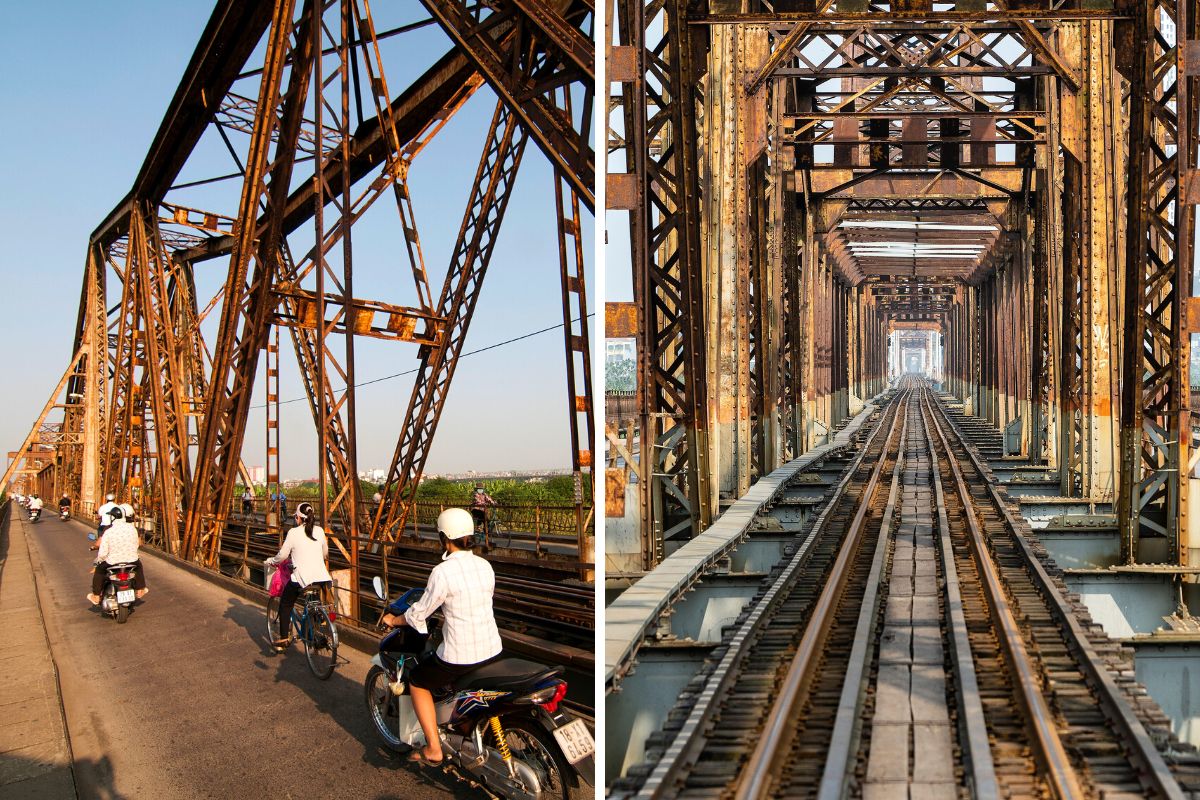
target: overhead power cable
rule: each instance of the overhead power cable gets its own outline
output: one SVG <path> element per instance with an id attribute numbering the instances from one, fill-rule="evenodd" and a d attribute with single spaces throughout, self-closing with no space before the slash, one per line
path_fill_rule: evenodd
<path id="1" fill-rule="evenodd" d="M 531 338 L 563 327 L 562 322 L 554 325 L 534 331 L 461 354 L 459 359 L 482 353 Z M 419 368 L 409 370 L 354 384 L 355 389 L 417 373 Z M 307 396 L 278 401 L 280 405 L 284 405 L 308 400 Z M 265 404 L 251 406 L 251 410 L 267 408 Z M 346 387 L 334 391 L 336 395 L 344 394 Z M 590 318 L 595 316 L 594 312 L 586 315 Z M 578 317 L 572 322 L 581 322 Z"/>

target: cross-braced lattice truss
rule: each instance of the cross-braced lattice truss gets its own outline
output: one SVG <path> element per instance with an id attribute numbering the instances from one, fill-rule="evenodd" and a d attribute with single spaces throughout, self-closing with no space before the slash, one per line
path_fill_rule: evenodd
<path id="1" fill-rule="evenodd" d="M 337 545 L 355 568 L 359 547 L 349 536 L 395 538 L 409 514 L 527 142 L 531 138 L 554 166 L 557 213 L 544 229 L 559 242 L 573 465 L 581 488 L 591 471 L 591 392 L 582 214 L 592 212 L 591 96 L 591 5 L 585 1 L 507 0 L 480 5 L 436 0 L 399 9 L 367 0 L 220 0 L 130 194 L 97 229 L 90 244 L 72 362 L 20 453 L 45 441 L 58 449 L 61 487 L 88 503 L 111 491 L 139 505 L 171 551 L 216 566 L 236 484 L 250 480 L 241 460 L 253 394 L 261 373 L 266 373 L 268 491 L 279 488 L 279 332 L 290 338 L 317 433 L 321 516 L 333 523 Z M 440 295 L 434 295 L 418 229 L 422 205 L 407 181 L 414 161 L 471 97 L 482 91 L 497 96 L 492 126 L 483 139 L 479 170 Z M 356 459 L 355 340 L 362 337 L 417 346 L 420 365 L 381 505 L 372 519 L 361 496 Z M 373 206 L 392 198 L 396 299 L 363 299 L 355 290 L 353 229 Z M 396 37 L 417 36 L 437 25 L 455 44 L 410 82 L 397 86 Z M 197 294 L 201 266 L 224 276 L 211 297 Z M 590 527 L 586 493 L 579 491 L 577 521 L 581 552 Z M 228 170 L 213 174 L 213 149 L 227 156 Z M 45 419 L 57 407 L 65 412 L 61 425 Z"/>
<path id="2" fill-rule="evenodd" d="M 654 565 L 663 537 L 702 530 L 722 500 L 739 496 L 753 479 L 820 441 L 879 380 L 884 368 L 870 364 L 891 331 L 936 326 L 946 388 L 1003 432 L 1005 450 L 1061 471 L 1063 493 L 1120 507 L 1128 559 L 1135 559 L 1138 535 L 1167 537 L 1171 561 L 1186 566 L 1186 481 L 1193 416 L 1187 407 L 1188 297 L 1191 284 L 1196 117 L 1189 57 L 1196 3 L 971 2 L 837 3 L 827 0 L 693 4 L 616 0 L 610 47 L 609 207 L 629 211 L 639 358 L 640 463 L 627 466 L 642 483 L 643 568 Z"/>

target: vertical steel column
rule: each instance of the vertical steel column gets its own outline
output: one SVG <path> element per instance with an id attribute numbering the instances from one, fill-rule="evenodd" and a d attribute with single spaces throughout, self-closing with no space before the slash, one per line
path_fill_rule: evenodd
<path id="1" fill-rule="evenodd" d="M 1139 539 L 1146 534 L 1165 537 L 1168 559 L 1182 566 L 1191 565 L 1186 472 L 1190 459 L 1189 342 L 1184 309 L 1191 290 L 1195 210 L 1197 110 L 1195 96 L 1200 69 L 1189 51 L 1196 37 L 1196 2 L 1149 1 L 1139 5 L 1132 27 L 1133 48 L 1120 54 L 1133 62 L 1125 65 L 1131 84 L 1125 292 L 1118 515 L 1122 533 L 1122 560 L 1127 564 L 1139 560 Z"/>
<path id="2" fill-rule="evenodd" d="M 704 97 L 704 147 L 700 154 L 704 284 L 707 288 L 706 385 L 710 415 L 710 463 L 714 470 L 716 496 L 734 500 L 748 490 L 763 452 L 752 419 L 755 407 L 762 407 L 760 362 L 751 351 L 761 345 L 763 304 L 754 292 L 759 251 L 755 226 L 760 221 L 761 169 L 756 163 L 765 145 L 766 90 L 747 97 L 742 82 L 748 67 L 766 58 L 766 30 L 735 26 L 718 26 L 712 30 Z"/>
<path id="3" fill-rule="evenodd" d="M 316 24 L 313 0 L 307 0 L 299 26 L 293 26 L 294 0 L 277 0 L 272 18 L 235 233 L 217 343 L 213 353 L 212 378 L 196 458 L 194 505 L 188 510 L 183 555 L 214 566 L 234 486 L 251 395 L 252 383 L 270 315 L 271 277 L 281 241 L 282 214 L 276 212 L 286 201 L 308 86 L 312 54 L 308 25 Z M 267 230 L 258 230 L 257 221 L 262 201 L 266 201 Z M 283 90 L 283 71 L 290 62 L 290 84 Z M 297 28 L 296 45 L 293 49 L 291 39 Z M 276 158 L 270 158 L 273 143 Z"/>
<path id="4" fill-rule="evenodd" d="M 617 6 L 620 47 L 614 49 L 613 62 L 626 65 L 614 78 L 622 83 L 627 175 L 608 175 L 611 186 L 623 186 L 630 222 L 634 292 L 642 343 L 638 356 L 638 396 L 641 443 L 640 455 L 642 535 L 655 543 L 684 526 L 697 533 L 711 525 L 714 505 L 710 481 L 704 309 L 702 282 L 697 135 L 695 113 L 697 78 L 693 40 L 706 34 L 687 25 L 684 0 L 622 0 Z"/>
<path id="5" fill-rule="evenodd" d="M 572 472 L 575 484 L 575 522 L 580 561 L 586 561 L 585 553 L 595 544 L 589 544 L 589 520 L 584 508 L 584 480 L 594 475 L 592 442 L 594 433 L 592 398 L 591 357 L 582 225 L 579 199 L 568 181 L 556 173 L 554 180 L 556 204 L 562 301 L 569 425 L 571 437 Z M 565 107 L 570 108 L 569 96 Z"/>

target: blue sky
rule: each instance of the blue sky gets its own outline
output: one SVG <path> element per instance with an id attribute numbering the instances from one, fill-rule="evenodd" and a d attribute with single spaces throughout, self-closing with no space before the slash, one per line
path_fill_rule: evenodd
<path id="1" fill-rule="evenodd" d="M 70 358 L 88 235 L 129 189 L 212 8 L 207 3 L 58 3 L 52 12 L 26 4 L 4 4 L 0 11 L 4 39 L 0 61 L 5 71 L 0 132 L 0 170 L 6 190 L 0 196 L 6 246 L 0 253 L 0 335 L 10 356 L 9 390 L 0 395 L 0 439 L 16 449 Z M 460 362 L 429 462 L 432 472 L 568 466 L 569 454 L 562 333 L 553 331 Z M 529 144 L 465 348 L 473 350 L 562 322 L 552 174 L 541 152 Z M 445 273 L 496 98 L 486 88 L 477 93 L 414 163 L 409 184 L 435 299 Z M 414 293 L 402 253 L 395 205 L 389 195 L 376 204 L 355 234 L 356 296 L 403 305 L 412 304 Z M 359 395 L 359 468 L 385 467 L 395 445 L 412 382 L 403 376 L 361 389 Z M 435 27 L 386 41 L 384 56 L 391 92 L 397 93 L 451 45 Z M 315 475 L 315 435 L 306 402 L 285 404 L 281 421 L 284 477 Z M 356 355 L 359 383 L 406 371 L 416 366 L 415 346 L 362 340 Z M 215 147 L 202 146 L 182 177 L 228 173 L 228 158 Z M 200 194 L 205 209 L 233 214 L 241 184 L 233 180 Z M 262 463 L 263 411 L 252 412 L 244 454 L 248 464 Z M 284 400 L 304 397 L 285 336 L 281 395 Z M 214 262 L 196 269 L 201 305 L 223 278 L 223 264 Z M 592 286 L 592 219 L 584 211 L 589 290 Z"/>

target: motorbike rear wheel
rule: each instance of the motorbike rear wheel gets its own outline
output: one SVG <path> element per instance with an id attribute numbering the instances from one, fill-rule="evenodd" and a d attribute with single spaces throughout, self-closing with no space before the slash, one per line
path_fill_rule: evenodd
<path id="1" fill-rule="evenodd" d="M 545 800 L 569 800 L 570 789 L 574 781 L 573 772 L 552 735 L 545 731 L 534 720 L 509 718 L 504 719 L 505 738 L 513 757 L 522 761 L 537 775 L 542 788 L 541 797 Z"/>
<path id="2" fill-rule="evenodd" d="M 364 681 L 364 698 L 373 726 L 387 748 L 396 752 L 406 751 L 409 746 L 400 740 L 396 729 L 398 724 L 398 697 L 391 692 L 390 679 L 386 671 L 377 666 L 372 666 Z"/>
<path id="3" fill-rule="evenodd" d="M 129 607 L 126 605 L 118 604 L 116 611 L 116 620 L 118 624 L 123 624 L 127 621 L 129 614 Z"/>

